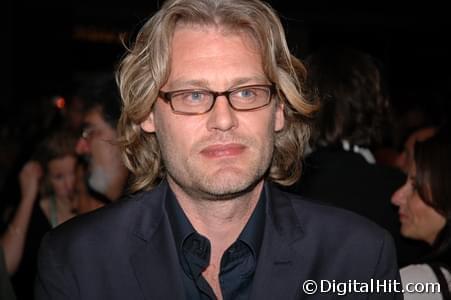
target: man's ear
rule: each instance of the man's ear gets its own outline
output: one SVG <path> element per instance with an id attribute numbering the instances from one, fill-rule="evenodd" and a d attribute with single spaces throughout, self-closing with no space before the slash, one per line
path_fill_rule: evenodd
<path id="1" fill-rule="evenodd" d="M 148 117 L 148 118 L 141 123 L 140 126 L 144 131 L 150 133 L 154 133 L 155 131 L 154 114 L 154 113 L 155 112 L 151 111 Z"/>
<path id="2" fill-rule="evenodd" d="M 285 122 L 284 111 L 284 104 L 282 103 L 278 103 L 276 106 L 275 116 L 274 131 L 277 131 L 275 132 L 281 131 L 284 127 Z"/>

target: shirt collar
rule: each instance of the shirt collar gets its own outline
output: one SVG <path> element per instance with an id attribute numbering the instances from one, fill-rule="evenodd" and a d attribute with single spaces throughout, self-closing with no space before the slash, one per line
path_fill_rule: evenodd
<path id="1" fill-rule="evenodd" d="M 255 208 L 243 230 L 237 239 L 242 241 L 249 246 L 256 260 L 259 254 L 263 238 L 266 214 L 265 210 L 267 198 L 266 193 L 266 184 L 262 191 L 258 202 Z M 181 255 L 183 242 L 186 238 L 193 233 L 196 232 L 178 202 L 174 193 L 168 185 L 168 191 L 166 195 L 166 209 L 170 224 L 172 229 L 173 235 L 179 256 Z"/>
<path id="2" fill-rule="evenodd" d="M 180 255 L 182 252 L 182 245 L 184 240 L 192 233 L 196 232 L 192 225 L 185 214 L 169 185 L 166 195 L 166 209 L 169 220 L 172 230 L 174 239 L 177 249 L 177 253 Z"/>
<path id="3" fill-rule="evenodd" d="M 346 140 L 342 140 L 342 146 L 345 151 L 351 151 L 357 154 L 359 154 L 370 164 L 375 164 L 376 162 L 375 158 L 371 151 L 367 148 L 353 144 Z"/>
<path id="4" fill-rule="evenodd" d="M 265 223 L 265 219 L 266 195 L 265 188 L 263 188 L 258 202 L 249 220 L 241 233 L 238 238 L 249 246 L 255 258 L 257 260 L 259 254 L 263 238 L 264 229 Z"/>

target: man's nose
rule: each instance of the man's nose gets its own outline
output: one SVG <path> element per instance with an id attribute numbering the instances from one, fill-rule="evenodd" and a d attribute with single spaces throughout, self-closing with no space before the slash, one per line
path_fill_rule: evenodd
<path id="1" fill-rule="evenodd" d="M 226 97 L 224 96 L 219 96 L 216 101 L 212 109 L 209 113 L 207 126 L 209 130 L 215 130 L 226 131 L 234 128 L 238 126 L 238 121 L 236 117 L 236 112 L 230 105 Z"/>
<path id="2" fill-rule="evenodd" d="M 90 146 L 88 142 L 85 138 L 81 137 L 80 137 L 77 142 L 75 150 L 77 154 L 81 155 L 90 153 Z"/>

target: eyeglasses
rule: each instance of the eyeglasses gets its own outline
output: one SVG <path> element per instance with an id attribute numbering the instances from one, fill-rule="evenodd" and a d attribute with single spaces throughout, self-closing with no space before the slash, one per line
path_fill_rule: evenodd
<path id="1" fill-rule="evenodd" d="M 165 102 L 169 103 L 173 112 L 177 114 L 190 115 L 198 115 L 206 113 L 212 110 L 216 101 L 217 97 L 222 96 L 226 97 L 230 106 L 237 111 L 250 111 L 259 109 L 266 106 L 271 102 L 275 89 L 275 85 L 248 85 L 222 92 L 218 92 L 204 89 L 190 89 L 166 92 L 160 91 L 159 95 Z"/>
<path id="2" fill-rule="evenodd" d="M 90 140 L 90 139 L 94 133 L 95 132 L 95 128 L 87 126 L 85 127 L 83 127 L 81 133 L 81 138 L 85 139 L 86 140 Z"/>
<path id="3" fill-rule="evenodd" d="M 92 125 L 82 126 L 81 137 L 83 139 L 89 142 L 93 140 L 93 138 L 97 137 L 102 134 L 102 129 Z"/>

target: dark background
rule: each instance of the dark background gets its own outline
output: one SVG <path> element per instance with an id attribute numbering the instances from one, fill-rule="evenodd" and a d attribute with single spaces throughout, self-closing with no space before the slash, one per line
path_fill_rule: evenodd
<path id="1" fill-rule="evenodd" d="M 283 19 L 291 49 L 301 58 L 322 45 L 336 42 L 345 43 L 366 51 L 379 58 L 384 65 L 391 88 L 394 92 L 413 89 L 436 90 L 449 84 L 450 54 L 450 21 L 445 4 L 438 1 L 424 1 L 406 2 L 402 6 L 399 1 L 376 0 L 366 1 L 316 1 L 270 1 L 274 8 L 279 11 Z M 2 108 L 14 109 L 18 103 L 20 107 L 29 101 L 34 101 L 38 96 L 64 92 L 71 89 L 71 80 L 81 72 L 106 69 L 111 69 L 124 52 L 118 38 L 121 33 L 135 32 L 144 19 L 157 9 L 159 1 L 97 1 L 74 2 L 23 1 L 7 2 L 9 35 L 4 45 L 10 53 L 6 57 L 8 73 L 12 82 L 9 96 L 10 102 L 2 100 Z M 406 99 L 395 99 L 402 102 Z"/>
<path id="2" fill-rule="evenodd" d="M 2 114 L 0 121 L 0 144 L 6 145 L 10 136 L 20 139 L 29 126 L 33 126 L 29 118 L 41 118 L 39 110 L 58 95 L 69 95 L 76 79 L 97 71 L 111 71 L 125 51 L 119 36 L 136 33 L 143 21 L 159 7 L 159 1 L 152 0 L 144 1 L 129 0 L 125 1 L 78 1 L 66 2 L 9 0 L 1 5 L 7 15 L 2 18 L 2 27 L 7 29 L 2 40 L 3 73 L 6 77 L 0 102 Z M 394 110 L 400 119 L 408 109 L 416 106 L 433 116 L 449 112 L 451 52 L 450 40 L 451 24 L 444 1 L 424 1 L 406 2 L 382 0 L 360 1 L 294 1 L 270 1 L 271 5 L 280 13 L 286 32 L 290 47 L 298 57 L 303 58 L 320 47 L 336 43 L 349 45 L 372 54 L 381 62 L 392 98 Z M 0 145 L 0 153 L 4 153 L 7 149 Z"/>

